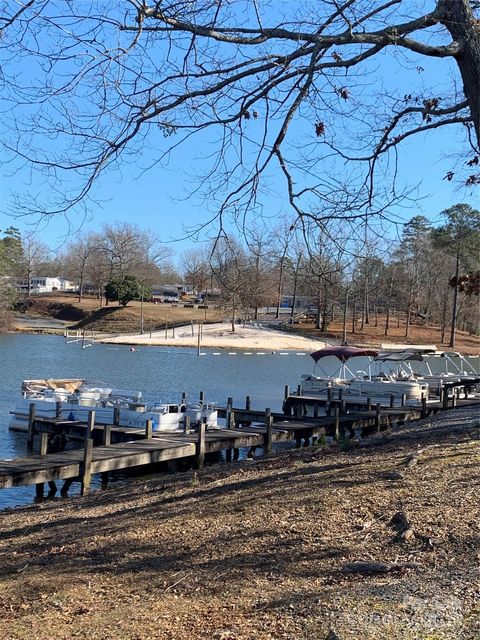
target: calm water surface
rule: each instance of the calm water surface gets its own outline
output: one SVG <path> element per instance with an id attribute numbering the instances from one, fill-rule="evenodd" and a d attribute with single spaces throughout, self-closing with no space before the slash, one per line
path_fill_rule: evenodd
<path id="1" fill-rule="evenodd" d="M 92 348 L 83 349 L 77 344 L 66 344 L 61 336 L 23 335 L 0 336 L 0 458 L 5 459 L 25 455 L 26 435 L 8 431 L 10 413 L 19 397 L 22 380 L 28 378 L 61 377 L 86 378 L 101 381 L 112 387 L 142 391 L 146 398 L 164 401 L 179 401 L 184 390 L 190 399 L 197 400 L 200 389 L 205 392 L 205 399 L 224 405 L 227 397 L 232 396 L 235 404 L 243 406 L 245 395 L 251 395 L 253 408 L 280 410 L 286 383 L 296 388 L 302 374 L 311 372 L 314 362 L 306 355 L 288 354 L 246 355 L 239 351 L 234 355 L 213 355 L 214 350 L 207 350 L 205 355 L 197 356 L 196 349 L 151 347 L 138 347 L 133 353 L 128 346 L 95 344 Z M 0 508 L 33 502 L 34 487 L 0 490 Z"/>

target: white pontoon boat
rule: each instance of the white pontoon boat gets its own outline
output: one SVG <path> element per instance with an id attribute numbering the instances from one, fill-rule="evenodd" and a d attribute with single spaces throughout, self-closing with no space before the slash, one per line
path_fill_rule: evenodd
<path id="1" fill-rule="evenodd" d="M 119 426 L 145 428 L 147 420 L 152 420 L 154 431 L 175 431 L 183 429 L 184 417 L 189 416 L 192 426 L 205 419 L 208 428 L 218 428 L 218 413 L 214 403 L 179 403 L 147 402 L 143 400 L 142 393 L 123 390 L 115 390 L 100 383 L 90 383 L 83 379 L 42 379 L 38 380 L 25 380 L 22 385 L 22 398 L 15 406 L 9 428 L 18 431 L 26 431 L 28 426 L 29 404 L 35 402 L 35 414 L 39 417 L 55 417 L 58 413 L 63 419 L 86 421 L 90 410 L 95 410 L 95 423 L 100 424 L 113 424 L 115 407 L 119 409 Z"/>
<path id="2" fill-rule="evenodd" d="M 388 363 L 397 361 L 387 353 L 379 355 L 377 351 L 352 347 L 327 347 L 311 354 L 316 364 L 325 357 L 334 357 L 340 362 L 340 366 L 333 376 L 319 376 L 314 374 L 302 376 L 302 387 L 305 394 L 312 394 L 327 395 L 329 389 L 343 389 L 343 398 L 365 401 L 369 398 L 374 403 L 389 403 L 392 395 L 396 401 L 403 399 L 406 403 L 415 404 L 421 402 L 422 398 L 428 399 L 428 383 L 416 380 L 414 376 L 403 372 L 398 374 Z M 346 363 L 357 357 L 369 358 L 368 363 L 361 371 L 353 372 Z"/>

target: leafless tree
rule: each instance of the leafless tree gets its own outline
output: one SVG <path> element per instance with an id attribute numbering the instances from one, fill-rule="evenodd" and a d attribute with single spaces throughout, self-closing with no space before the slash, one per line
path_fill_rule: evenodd
<path id="1" fill-rule="evenodd" d="M 31 280 L 34 275 L 39 275 L 38 270 L 41 265 L 49 260 L 51 254 L 47 245 L 39 240 L 34 234 L 28 234 L 22 238 L 22 242 L 23 252 L 21 264 L 21 276 L 26 280 L 27 286 L 27 297 L 30 298 L 31 292 Z"/>
<path id="2" fill-rule="evenodd" d="M 213 273 L 221 288 L 222 301 L 226 310 L 230 311 L 230 316 L 232 332 L 235 332 L 235 328 L 237 318 L 240 311 L 244 311 L 248 305 L 249 289 L 251 285 L 248 270 L 248 264 L 245 252 L 239 241 L 230 237 L 224 237 L 215 243 L 211 257 L 211 262 Z"/>
<path id="3" fill-rule="evenodd" d="M 76 241 L 69 244 L 66 249 L 64 258 L 65 272 L 65 276 L 75 282 L 78 287 L 78 301 L 82 302 L 84 287 L 89 268 L 93 260 L 98 244 L 98 237 L 91 233 L 80 236 Z"/>
<path id="4" fill-rule="evenodd" d="M 210 284 L 212 276 L 212 269 L 210 265 L 210 260 L 207 247 L 189 249 L 184 252 L 181 258 L 183 279 L 186 284 L 192 285 L 197 292 L 207 288 Z"/>
<path id="5" fill-rule="evenodd" d="M 458 129 L 463 137 L 459 149 L 465 154 L 466 184 L 480 183 L 475 167 L 479 163 L 480 115 L 480 32 L 476 15 L 478 3 L 470 0 L 432 0 L 420 3 L 386 0 L 378 3 L 362 0 L 275 3 L 246 0 L 153 1 L 125 0 L 115 3 L 93 0 L 88 3 L 39 0 L 23 4 L 0 2 L 0 59 L 4 88 L 3 145 L 12 160 L 38 168 L 51 187 L 48 202 L 20 197 L 16 205 L 25 213 L 64 212 L 85 202 L 103 172 L 140 155 L 146 146 L 154 153 L 150 166 L 168 162 L 171 151 L 197 134 L 201 141 L 218 141 L 216 153 L 206 152 L 204 181 L 192 188 L 202 190 L 221 228 L 230 214 L 243 228 L 262 212 L 264 190 L 272 190 L 271 177 L 277 175 L 275 186 L 282 185 L 301 226 L 313 221 L 323 228 L 331 221 L 340 219 L 353 227 L 367 217 L 382 216 L 401 195 L 394 186 L 396 157 L 404 140 L 426 132 L 433 136 L 438 129 Z M 437 88 L 438 74 L 451 74 L 447 91 Z M 395 82 L 400 64 L 402 80 Z M 29 73 L 21 73 L 28 62 Z M 434 65 L 442 70 L 431 74 Z"/>

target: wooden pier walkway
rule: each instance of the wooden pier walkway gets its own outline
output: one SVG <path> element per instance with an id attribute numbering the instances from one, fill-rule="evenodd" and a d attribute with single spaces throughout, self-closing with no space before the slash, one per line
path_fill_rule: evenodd
<path id="1" fill-rule="evenodd" d="M 323 399 L 316 396 L 295 396 L 285 397 L 285 413 L 252 410 L 249 397 L 244 409 L 233 406 L 233 401 L 229 398 L 227 406 L 219 409 L 219 416 L 226 419 L 226 428 L 207 430 L 205 424 L 198 425 L 197 431 L 185 428 L 184 432 L 152 432 L 151 421 L 146 430 L 108 425 L 95 425 L 93 410 L 87 423 L 57 418 L 32 418 L 28 437 L 32 445 L 35 432 L 40 438 L 40 454 L 8 460 L 0 460 L 0 489 L 24 485 L 36 485 L 37 497 L 43 496 L 44 482 L 56 490 L 55 481 L 65 480 L 67 489 L 74 479 L 81 481 L 81 494 L 89 492 L 92 475 L 100 473 L 105 484 L 111 471 L 149 465 L 165 461 L 191 458 L 198 467 L 203 465 L 206 454 L 224 450 L 227 462 L 237 458 L 240 449 L 262 447 L 267 454 L 271 451 L 273 444 L 293 440 L 299 445 L 324 435 L 337 439 L 352 437 L 360 431 L 362 435 L 383 430 L 457 406 L 480 406 L 480 398 L 469 397 L 425 403 L 421 406 L 368 406 L 345 402 L 341 399 Z M 81 448 L 53 453 L 47 453 L 51 438 L 57 436 L 79 439 L 84 443 Z M 320 407 L 330 415 L 305 416 L 307 408 L 315 414 Z"/>

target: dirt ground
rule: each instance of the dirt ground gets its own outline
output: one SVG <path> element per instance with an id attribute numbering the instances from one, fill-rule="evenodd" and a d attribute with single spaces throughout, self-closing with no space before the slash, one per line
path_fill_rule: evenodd
<path id="1" fill-rule="evenodd" d="M 315 447 L 277 453 L 268 458 L 223 465 L 109 489 L 87 497 L 46 503 L 0 513 L 0 636 L 6 640 L 87 638 L 91 640 L 213 640 L 473 640 L 480 637 L 479 528 L 480 523 L 478 469 L 480 459 L 479 420 L 471 409 L 461 408 L 398 429 L 391 435 L 373 436 L 351 446 Z"/>

